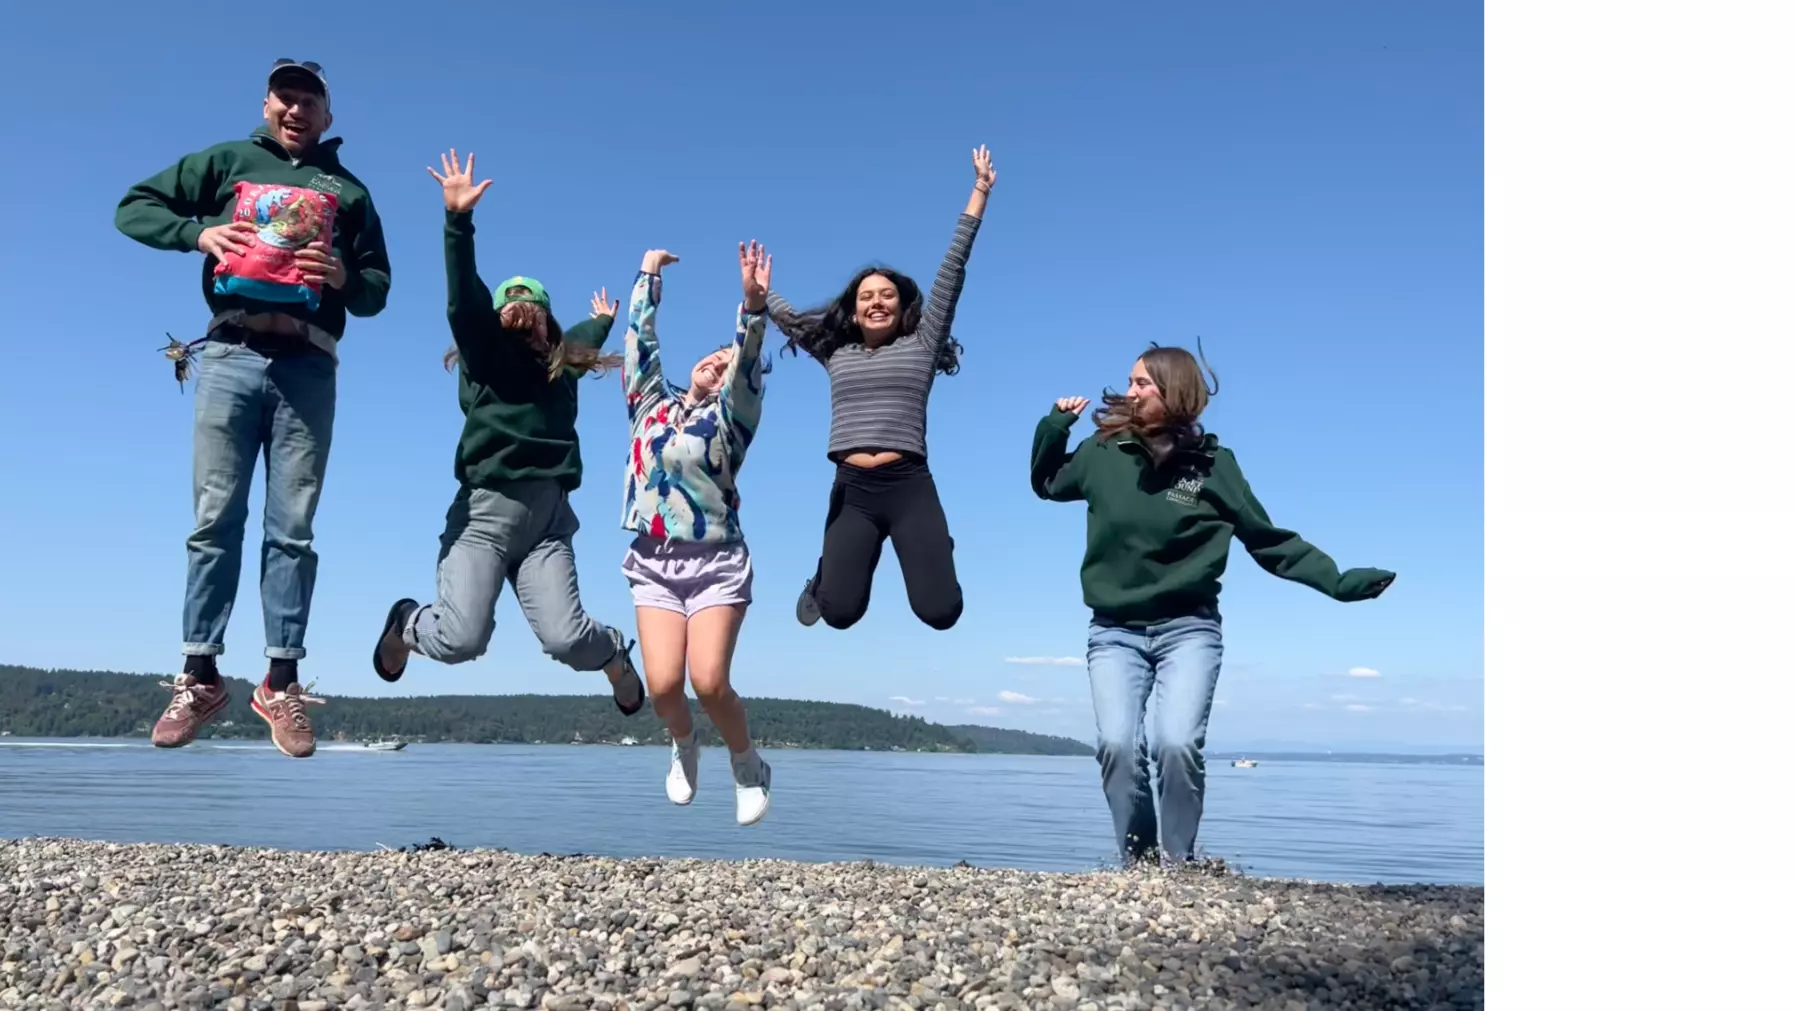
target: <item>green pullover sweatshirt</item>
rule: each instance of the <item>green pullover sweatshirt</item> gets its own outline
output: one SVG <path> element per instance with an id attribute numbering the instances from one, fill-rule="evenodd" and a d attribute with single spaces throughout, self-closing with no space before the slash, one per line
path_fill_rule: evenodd
<path id="1" fill-rule="evenodd" d="M 455 457 L 455 477 L 465 484 L 479 488 L 523 480 L 552 479 L 570 492 L 581 484 L 582 467 L 576 423 L 578 408 L 578 376 L 570 369 L 551 381 L 547 367 L 523 338 L 502 328 L 491 290 L 478 275 L 474 250 L 474 226 L 471 213 L 446 212 L 445 237 L 449 324 L 460 356 L 459 402 L 466 419 Z M 607 338 L 615 317 L 604 315 L 583 321 L 565 332 L 562 339 L 600 348 Z"/>
<path id="2" fill-rule="evenodd" d="M 235 182 L 288 184 L 337 195 L 338 203 L 333 246 L 348 275 L 341 291 L 325 285 L 318 308 L 311 312 L 304 304 L 263 302 L 246 297 L 214 294 L 213 279 L 217 258 L 205 256 L 200 280 L 203 294 L 214 315 L 237 308 L 253 313 L 280 312 L 308 322 L 340 340 L 347 316 L 372 317 L 385 308 L 391 284 L 391 270 L 381 223 L 367 189 L 338 161 L 339 137 L 323 141 L 296 159 L 262 127 L 248 139 L 223 143 L 182 158 L 168 169 L 130 188 L 115 210 L 115 225 L 124 235 L 155 249 L 194 252 L 203 229 L 230 221 L 235 207 Z"/>
<path id="3" fill-rule="evenodd" d="M 1055 409 L 1038 423 L 1031 453 L 1031 487 L 1043 500 L 1087 502 L 1087 547 L 1081 571 L 1084 600 L 1098 619 L 1137 627 L 1187 615 L 1217 604 L 1232 537 L 1237 536 L 1259 566 L 1277 576 L 1301 583 L 1343 602 L 1375 598 L 1396 574 L 1367 567 L 1340 571 L 1332 558 L 1293 532 L 1274 525 L 1252 491 L 1235 458 L 1212 434 L 1204 436 L 1197 449 L 1156 467 L 1144 444 L 1123 434 L 1109 441 L 1089 436 L 1069 455 L 1065 449 L 1077 415 Z"/>

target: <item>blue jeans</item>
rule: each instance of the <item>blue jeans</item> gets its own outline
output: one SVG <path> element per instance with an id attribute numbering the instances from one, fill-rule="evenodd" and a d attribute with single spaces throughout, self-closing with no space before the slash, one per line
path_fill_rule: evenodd
<path id="1" fill-rule="evenodd" d="M 248 500 L 258 455 L 263 460 L 266 482 L 260 585 L 268 658 L 301 659 L 318 561 L 313 545 L 313 525 L 332 439 L 336 393 L 336 362 L 329 354 L 306 353 L 269 357 L 239 344 L 209 342 L 201 348 L 195 397 L 193 481 L 195 526 L 187 541 L 188 567 L 183 619 L 183 654 L 220 655 L 241 572 Z"/>
<path id="2" fill-rule="evenodd" d="M 1157 850 L 1170 860 L 1193 860 L 1205 789 L 1205 763 L 1202 754 L 1223 652 L 1220 616 L 1212 612 L 1205 616 L 1180 617 L 1138 629 L 1095 620 L 1090 624 L 1087 657 L 1098 736 L 1098 763 L 1120 850 L 1127 863 L 1150 859 Z M 1158 779 L 1157 811 L 1151 791 L 1151 770 L 1155 765 Z M 1150 722 L 1147 713 L 1149 697 L 1157 703 Z"/>

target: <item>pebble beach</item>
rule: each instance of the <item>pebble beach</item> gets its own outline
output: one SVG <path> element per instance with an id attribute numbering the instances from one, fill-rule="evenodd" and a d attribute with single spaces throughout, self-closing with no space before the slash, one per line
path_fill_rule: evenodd
<path id="1" fill-rule="evenodd" d="M 965 868 L 536 856 L 494 851 L 295 852 L 192 845 L 134 845 L 26 838 L 0 841 L 0 1008 L 279 1011 L 376 1008 L 707 1009 L 1232 1009 L 1470 1009 L 1483 1007 L 1484 910 L 1481 887 L 1325 885 L 1196 872 L 1122 871 L 1058 874 Z"/>

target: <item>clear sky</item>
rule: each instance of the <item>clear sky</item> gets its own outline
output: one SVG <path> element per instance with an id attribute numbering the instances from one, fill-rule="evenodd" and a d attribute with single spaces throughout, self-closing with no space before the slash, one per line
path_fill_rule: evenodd
<path id="1" fill-rule="evenodd" d="M 478 210 L 482 272 L 540 276 L 569 320 L 601 284 L 624 299 L 644 247 L 671 248 L 660 327 L 673 375 L 727 338 L 739 293 L 734 244 L 756 237 L 772 249 L 775 287 L 799 305 L 826 300 L 865 262 L 888 261 L 928 285 L 973 180 L 970 149 L 989 144 L 999 175 L 956 318 L 964 371 L 937 383 L 930 416 L 931 462 L 955 538 L 967 611 L 956 629 L 937 634 L 909 614 L 895 557 L 887 548 L 866 619 L 847 633 L 795 623 L 792 602 L 817 558 L 829 485 L 827 377 L 810 359 L 779 359 L 741 485 L 758 595 L 736 659 L 743 694 L 856 702 L 962 722 L 1091 735 L 1078 569 L 1085 533 L 1082 507 L 1038 501 L 1026 483 L 1030 433 L 1054 398 L 1116 389 L 1147 342 L 1203 344 L 1223 386 L 1207 417 L 1273 515 L 1339 559 L 1400 573 L 1382 600 L 1345 606 L 1263 572 L 1236 546 L 1223 599 L 1228 649 L 1210 741 L 1481 746 L 1483 730 L 1483 66 L 1481 4 L 1149 4 L 1016 14 L 1000 4 L 535 5 L 516 12 L 449 1 L 424 7 L 367 4 L 271 34 L 233 8 L 142 23 L 97 18 L 71 33 L 64 8 L 27 5 L 9 13 L 0 109 L 9 367 L 1 371 L 0 662 L 163 672 L 178 665 L 185 537 L 191 524 L 191 386 L 182 394 L 157 346 L 201 332 L 200 256 L 155 252 L 115 232 L 112 211 L 127 187 L 190 152 L 253 130 L 273 57 L 320 61 L 332 82 L 343 161 L 372 189 L 395 266 L 390 307 L 374 320 L 352 319 L 342 347 L 336 437 L 316 533 L 322 563 L 303 673 L 324 694 L 394 694 L 368 667 L 377 627 L 396 595 L 429 596 L 460 418 L 445 349 L 440 190 L 423 169 L 453 145 L 496 182 Z M 581 399 L 586 485 L 574 495 L 584 599 L 594 615 L 633 630 L 619 522 L 627 426 L 614 379 L 589 381 Z M 489 655 L 457 669 L 415 662 L 401 692 L 583 692 L 603 685 L 545 659 L 508 595 Z M 225 672 L 257 677 L 263 642 L 255 578 L 261 500 L 258 482 Z"/>

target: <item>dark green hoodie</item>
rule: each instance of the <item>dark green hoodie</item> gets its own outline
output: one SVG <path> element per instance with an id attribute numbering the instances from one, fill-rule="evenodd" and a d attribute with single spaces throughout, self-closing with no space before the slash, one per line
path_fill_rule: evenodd
<path id="1" fill-rule="evenodd" d="M 474 251 L 474 226 L 471 213 L 446 212 L 445 251 L 448 293 L 448 318 L 460 360 L 459 400 L 466 419 L 455 457 L 456 478 L 478 488 L 523 480 L 552 479 L 571 492 L 581 483 L 582 467 L 576 424 L 578 408 L 578 376 L 571 369 L 550 380 L 548 369 L 524 339 L 503 329 L 493 303 L 493 292 L 479 276 Z M 615 318 L 603 314 L 566 330 L 562 339 L 602 348 Z"/>
<path id="2" fill-rule="evenodd" d="M 1056 409 L 1038 423 L 1032 446 L 1031 484 L 1043 500 L 1088 502 L 1087 547 L 1081 573 L 1084 599 L 1097 618 L 1137 626 L 1185 616 L 1217 603 L 1232 537 L 1237 536 L 1257 563 L 1272 574 L 1307 585 L 1342 602 L 1378 597 L 1395 573 L 1369 568 L 1341 571 L 1329 556 L 1294 533 L 1274 525 L 1252 491 L 1235 458 L 1212 434 L 1203 436 L 1199 445 L 1158 468 L 1143 444 L 1123 434 L 1107 441 L 1092 435 L 1067 455 L 1068 435 L 1079 416 Z"/>
<path id="3" fill-rule="evenodd" d="M 235 182 L 282 183 L 335 194 L 339 199 L 333 246 L 348 275 L 341 291 L 326 285 L 315 313 L 299 303 L 274 304 L 212 292 L 216 258 L 205 255 L 201 276 L 202 292 L 214 315 L 231 309 L 283 313 L 310 322 L 340 340 L 348 314 L 371 318 L 385 307 L 390 287 L 390 266 L 380 220 L 365 186 L 338 161 L 339 137 L 323 141 L 296 159 L 262 127 L 247 140 L 226 142 L 182 158 L 171 167 L 131 188 L 116 208 L 115 225 L 124 235 L 155 249 L 192 252 L 203 229 L 230 221 L 235 207 Z"/>

